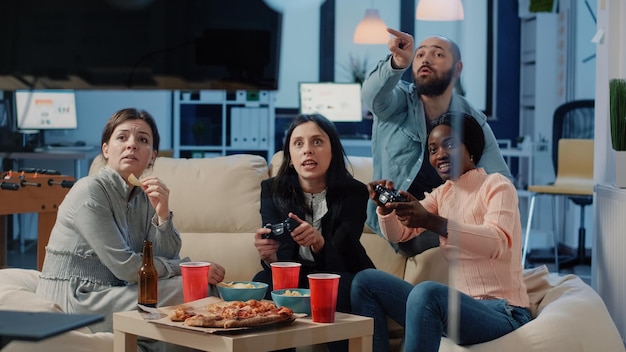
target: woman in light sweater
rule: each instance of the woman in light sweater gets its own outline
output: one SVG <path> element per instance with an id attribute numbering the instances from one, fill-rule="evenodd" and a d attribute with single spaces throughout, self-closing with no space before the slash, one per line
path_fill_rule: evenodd
<path id="1" fill-rule="evenodd" d="M 427 145 L 430 162 L 445 182 L 419 202 L 408 192 L 398 191 L 410 201 L 381 204 L 374 189 L 376 185 L 393 188 L 392 181 L 381 180 L 370 183 L 371 197 L 377 205 L 377 212 L 382 232 L 392 242 L 406 241 L 419 235 L 426 229 L 438 233 L 442 252 L 447 261 L 456 261 L 455 274 L 451 287 L 458 293 L 459 313 L 458 331 L 449 331 L 450 323 L 449 301 L 450 287 L 441 283 L 428 281 L 414 285 L 382 271 L 370 269 L 358 273 L 353 282 L 351 293 L 352 306 L 355 313 L 374 318 L 374 351 L 388 351 L 387 315 L 405 327 L 405 351 L 439 351 L 441 336 L 451 337 L 460 345 L 470 345 L 493 340 L 518 328 L 531 320 L 528 297 L 522 274 L 521 255 L 521 224 L 516 190 L 510 181 L 499 173 L 488 174 L 481 168 L 476 167 L 484 147 L 484 139 L 481 128 L 470 115 L 446 113 L 434 122 L 435 126 L 429 135 Z"/>

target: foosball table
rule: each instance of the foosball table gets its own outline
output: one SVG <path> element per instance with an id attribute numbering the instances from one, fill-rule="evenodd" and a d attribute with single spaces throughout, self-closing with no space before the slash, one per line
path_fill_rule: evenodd
<path id="1" fill-rule="evenodd" d="M 63 175 L 53 170 L 27 168 L 16 171 L 0 171 L 0 268 L 6 266 L 7 240 L 8 236 L 13 234 L 7 234 L 7 215 L 26 213 L 38 213 L 37 262 L 37 268 L 41 270 L 45 253 L 45 248 L 48 242 L 51 231 L 55 223 L 59 205 L 75 182 L 75 177 Z"/>

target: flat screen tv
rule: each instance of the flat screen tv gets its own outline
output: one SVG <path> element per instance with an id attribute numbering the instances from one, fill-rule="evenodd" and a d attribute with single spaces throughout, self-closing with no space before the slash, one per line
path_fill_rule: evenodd
<path id="1" fill-rule="evenodd" d="M 312 82 L 311 83 L 301 82 L 299 85 L 299 97 L 300 113 L 305 114 L 319 113 L 331 121 L 336 122 L 358 122 L 362 120 L 363 116 L 361 96 L 361 85 L 357 83 Z"/>
<path id="2" fill-rule="evenodd" d="M 282 17 L 260 0 L 242 0 L 230 1 L 208 0 L 1 0 L 0 8 L 0 90 L 27 89 L 223 89 L 278 90 L 278 80 Z"/>
<path id="3" fill-rule="evenodd" d="M 77 129 L 76 99 L 74 90 L 15 90 L 14 97 L 16 128 L 20 131 L 25 131 L 32 130 L 37 131 L 53 129 Z"/>

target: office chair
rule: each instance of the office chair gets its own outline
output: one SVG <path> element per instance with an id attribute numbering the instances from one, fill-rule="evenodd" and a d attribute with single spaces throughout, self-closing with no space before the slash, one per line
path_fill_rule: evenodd
<path id="1" fill-rule="evenodd" d="M 523 249 L 523 266 L 527 258 L 528 243 L 534 212 L 535 199 L 539 195 L 551 195 L 553 211 L 553 234 L 555 269 L 558 273 L 559 265 L 569 265 L 584 264 L 586 260 L 585 247 L 585 241 L 586 235 L 584 214 L 586 206 L 592 204 L 593 198 L 593 147 L 594 125 L 594 100 L 579 100 L 565 103 L 556 109 L 553 119 L 552 158 L 556 175 L 556 181 L 550 185 L 532 185 L 527 188 L 531 194 L 529 212 Z M 577 254 L 572 258 L 565 259 L 561 264 L 558 253 L 558 236 L 556 230 L 556 218 L 554 210 L 554 199 L 557 195 L 564 196 L 580 207 L 580 217 Z"/>

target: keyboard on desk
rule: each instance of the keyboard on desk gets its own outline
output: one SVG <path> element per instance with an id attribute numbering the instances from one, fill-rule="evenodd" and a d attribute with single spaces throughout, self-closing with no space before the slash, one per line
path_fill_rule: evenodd
<path id="1" fill-rule="evenodd" d="M 0 145 L 0 153 L 16 153 L 29 152 L 33 152 L 35 148 L 34 147 L 26 146 L 10 146 Z"/>
<path id="2" fill-rule="evenodd" d="M 43 151 L 91 151 L 95 149 L 95 147 L 90 145 L 78 146 L 73 145 L 69 145 L 59 146 L 50 145 L 43 148 Z"/>

